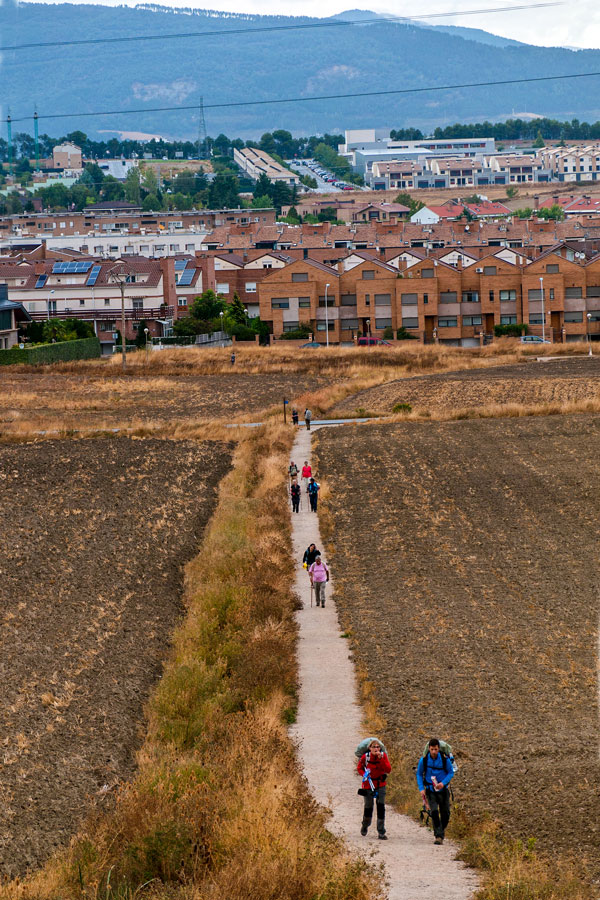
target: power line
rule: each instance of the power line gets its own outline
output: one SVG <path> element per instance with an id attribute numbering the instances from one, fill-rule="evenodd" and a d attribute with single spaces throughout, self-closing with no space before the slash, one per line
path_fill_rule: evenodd
<path id="1" fill-rule="evenodd" d="M 307 97 L 275 98 L 263 100 L 248 100 L 209 104 L 204 104 L 204 109 L 214 109 L 312 102 L 326 100 L 352 99 L 377 96 L 405 95 L 429 92 L 436 92 L 470 88 L 536 83 L 594 77 L 600 76 L 600 72 L 589 72 L 572 74 L 543 76 L 445 85 L 414 88 L 386 90 L 377 90 L 344 94 L 324 95 Z M 67 119 L 119 115 L 139 115 L 152 112 L 170 112 L 175 113 L 198 109 L 198 103 L 184 106 L 153 107 L 124 110 L 109 110 L 90 112 L 79 112 L 39 115 L 37 119 Z M 12 123 L 30 121 L 31 115 L 21 117 L 11 117 Z M 8 122 L 8 118 L 2 121 Z"/>
<path id="2" fill-rule="evenodd" d="M 262 26 L 255 28 L 222 29 L 210 31 L 147 35 L 108 37 L 46 42 L 34 42 L 4 46 L 0 47 L 0 52 L 68 46 L 133 42 L 188 38 L 194 38 L 237 35 L 333 27 L 358 26 L 388 22 L 399 24 L 418 24 L 420 20 L 444 18 L 452 16 L 465 16 L 482 15 L 503 12 L 546 8 L 564 5 L 564 0 L 552 0 L 548 2 L 472 10 L 461 10 L 438 13 L 422 14 L 417 17 L 382 16 L 377 18 L 360 20 L 338 20 L 282 25 Z"/>

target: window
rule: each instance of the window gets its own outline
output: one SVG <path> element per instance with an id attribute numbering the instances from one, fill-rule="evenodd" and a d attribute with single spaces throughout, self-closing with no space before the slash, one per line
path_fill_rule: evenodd
<path id="1" fill-rule="evenodd" d="M 341 322 L 341 329 L 346 331 L 351 330 L 358 330 L 359 324 L 359 319 L 342 319 Z"/>
<path id="2" fill-rule="evenodd" d="M 375 278 L 375 274 L 374 270 L 363 270 L 362 275 L 363 280 L 372 280 Z"/>
<path id="3" fill-rule="evenodd" d="M 391 317 L 387 318 L 375 318 L 375 325 L 376 329 L 384 329 L 392 326 L 392 321 Z"/>
<path id="4" fill-rule="evenodd" d="M 103 246 L 101 245 L 99 245 L 94 247 L 94 251 L 95 255 L 102 255 L 103 251 Z"/>
<path id="5" fill-rule="evenodd" d="M 326 329 L 326 324 L 328 325 L 327 330 L 331 332 L 334 328 L 334 324 L 331 320 L 327 323 L 323 322 L 318 322 L 317 325 L 317 331 L 325 331 Z"/>
<path id="6" fill-rule="evenodd" d="M 81 307 L 85 306 L 85 299 L 80 299 L 79 302 L 79 306 Z"/>
<path id="7" fill-rule="evenodd" d="M 180 248 L 179 244 L 170 244 L 169 248 L 170 250 L 170 252 L 178 252 Z"/>
<path id="8" fill-rule="evenodd" d="M 512 301 L 516 301 L 516 290 L 500 290 L 500 302 Z"/>
<path id="9" fill-rule="evenodd" d="M 179 295 L 178 300 L 178 306 L 181 307 L 187 306 L 187 298 Z"/>
<path id="10" fill-rule="evenodd" d="M 289 309 L 289 298 L 271 298 L 271 309 Z"/>
<path id="11" fill-rule="evenodd" d="M 482 324 L 482 316 L 463 316 L 462 321 L 463 326 L 474 326 Z"/>
<path id="12" fill-rule="evenodd" d="M 446 291 L 440 293 L 440 297 L 439 299 L 441 303 L 452 303 L 457 301 L 457 292 Z"/>
<path id="13" fill-rule="evenodd" d="M 229 283 L 217 283 L 216 286 L 217 293 L 228 293 L 229 291 Z"/>
<path id="14" fill-rule="evenodd" d="M 565 290 L 565 299 L 578 299 L 582 298 L 582 287 L 566 287 Z"/>
<path id="15" fill-rule="evenodd" d="M 547 264 L 546 267 L 546 272 L 549 274 L 554 274 L 559 272 L 559 265 L 557 264 Z"/>
<path id="16" fill-rule="evenodd" d="M 104 306 L 110 306 L 110 300 L 109 298 L 105 298 L 104 301 Z"/>
<path id="17" fill-rule="evenodd" d="M 5 311 L 0 311 L 0 330 L 12 330 L 12 311 L 8 310 L 3 310 Z"/>
<path id="18" fill-rule="evenodd" d="M 404 307 L 404 305 L 418 305 L 418 295 L 415 293 L 407 293 L 401 295 L 401 303 Z"/>
<path id="19" fill-rule="evenodd" d="M 550 288 L 549 291 L 549 298 L 550 300 L 554 300 L 555 298 L 555 293 L 553 288 Z"/>
<path id="20" fill-rule="evenodd" d="M 323 307 L 327 306 L 328 308 L 335 306 L 335 297 L 328 294 L 327 299 L 327 303 L 325 296 L 319 296 L 318 303 L 319 307 Z"/>
<path id="21" fill-rule="evenodd" d="M 387 306 L 391 305 L 391 294 L 375 294 L 375 305 L 383 305 Z"/>
<path id="22" fill-rule="evenodd" d="M 438 327 L 457 327 L 457 317 L 444 317 L 442 318 L 438 318 Z"/>
<path id="23" fill-rule="evenodd" d="M 195 250 L 195 246 L 194 243 L 188 243 L 185 245 L 186 251 L 193 251 Z"/>
<path id="24" fill-rule="evenodd" d="M 341 294 L 341 306 L 357 306 L 357 299 L 356 294 Z"/>
<path id="25" fill-rule="evenodd" d="M 566 311 L 564 314 L 564 323 L 583 323 L 583 312 L 581 311 L 578 312 L 574 311 Z"/>
<path id="26" fill-rule="evenodd" d="M 477 303 L 479 302 L 479 291 L 462 291 L 462 303 L 468 302 Z"/>
<path id="27" fill-rule="evenodd" d="M 364 298 L 366 307 L 367 306 L 370 306 L 370 294 L 365 294 L 365 298 Z"/>
<path id="28" fill-rule="evenodd" d="M 246 282 L 245 287 L 246 292 L 252 293 L 256 293 L 257 287 L 256 282 Z"/>
<path id="29" fill-rule="evenodd" d="M 483 274 L 487 276 L 493 276 L 497 274 L 497 267 L 495 266 L 484 266 Z"/>
<path id="30" fill-rule="evenodd" d="M 600 321 L 600 310 L 591 310 L 590 313 L 590 321 Z"/>
<path id="31" fill-rule="evenodd" d="M 299 321 L 291 322 L 292 321 L 283 323 L 283 332 L 290 332 L 295 331 L 299 326 Z"/>
<path id="32" fill-rule="evenodd" d="M 426 292 L 423 296 L 423 302 L 424 304 L 428 304 L 428 295 Z"/>
<path id="33" fill-rule="evenodd" d="M 500 320 L 500 324 L 503 325 L 517 324 L 517 315 L 501 315 Z"/>
<path id="34" fill-rule="evenodd" d="M 149 253 L 150 247 L 149 249 L 149 245 L 141 245 L 140 248 L 140 252 L 141 254 L 145 254 Z"/>
<path id="35" fill-rule="evenodd" d="M 588 298 L 600 297 L 600 286 L 588 285 L 586 289 L 586 294 Z"/>
<path id="36" fill-rule="evenodd" d="M 434 270 L 432 269 L 422 269 L 421 272 L 421 277 L 424 278 L 433 278 L 434 276 Z"/>
<path id="37" fill-rule="evenodd" d="M 541 289 L 528 289 L 528 298 L 529 302 L 533 301 L 542 300 L 542 293 Z"/>
<path id="38" fill-rule="evenodd" d="M 493 303 L 494 301 L 494 292 L 495 291 L 491 290 L 489 292 L 489 302 Z"/>
<path id="39" fill-rule="evenodd" d="M 308 282 L 308 273 L 292 273 L 292 282 Z"/>
<path id="40" fill-rule="evenodd" d="M 542 313 L 538 314 L 530 314 L 529 319 L 529 324 L 532 324 L 539 325 L 543 324 L 543 318 L 541 314 Z"/>
<path id="41" fill-rule="evenodd" d="M 301 297 L 299 298 L 298 299 L 298 304 L 299 308 L 310 308 L 311 304 L 310 297 Z"/>
<path id="42" fill-rule="evenodd" d="M 418 317 L 408 317 L 402 316 L 402 327 L 407 328 L 405 329 L 418 328 L 419 322 Z"/>

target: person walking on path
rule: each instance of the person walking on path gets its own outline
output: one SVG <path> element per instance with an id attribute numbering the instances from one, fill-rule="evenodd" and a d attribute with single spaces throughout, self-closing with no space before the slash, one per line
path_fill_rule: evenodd
<path id="1" fill-rule="evenodd" d="M 292 480 L 298 477 L 298 468 L 296 464 L 292 461 L 291 460 L 289 467 L 289 476 Z"/>
<path id="2" fill-rule="evenodd" d="M 236 356 L 235 351 L 232 351 L 230 359 L 232 367 L 235 364 L 236 360 Z"/>
<path id="3" fill-rule="evenodd" d="M 311 584 L 311 587 L 314 587 L 317 607 L 325 608 L 325 586 L 329 579 L 329 569 L 322 559 L 319 553 L 308 570 Z"/>
<path id="4" fill-rule="evenodd" d="M 306 427 L 307 430 L 310 430 L 312 417 L 312 413 L 310 409 L 306 407 L 305 411 L 304 416 Z"/>
<path id="5" fill-rule="evenodd" d="M 317 513 L 318 497 L 318 493 L 320 489 L 320 485 L 316 481 L 314 478 L 310 478 L 307 489 L 308 494 L 310 502 L 310 508 L 312 512 Z"/>
<path id="6" fill-rule="evenodd" d="M 298 410 L 294 407 L 293 409 L 292 407 L 292 423 L 294 426 L 298 426 L 299 418 Z"/>
<path id="7" fill-rule="evenodd" d="M 446 828 L 450 818 L 450 796 L 448 785 L 454 775 L 454 767 L 446 755 L 440 750 L 440 741 L 436 738 L 431 738 L 428 743 L 428 751 L 420 758 L 416 773 L 417 784 L 425 807 L 430 811 L 434 829 L 434 843 L 440 846 L 443 842 Z"/>
<path id="8" fill-rule="evenodd" d="M 311 543 L 307 549 L 304 553 L 303 558 L 303 567 L 307 569 L 313 564 L 318 556 L 320 556 L 320 551 L 316 547 L 315 543 Z"/>
<path id="9" fill-rule="evenodd" d="M 305 460 L 304 464 L 301 471 L 301 475 L 303 484 L 303 487 L 307 490 L 308 486 L 308 482 L 312 475 L 312 469 L 307 460 Z"/>
<path id="10" fill-rule="evenodd" d="M 292 512 L 299 513 L 300 502 L 301 496 L 301 490 L 300 486 L 294 477 L 291 484 L 290 491 L 292 503 Z"/>
<path id="11" fill-rule="evenodd" d="M 357 769 L 363 780 L 362 787 L 359 792 L 364 798 L 363 818 L 360 832 L 362 836 L 366 836 L 372 821 L 374 804 L 377 808 L 377 831 L 379 840 L 387 840 L 385 825 L 385 800 L 387 776 L 391 771 L 391 766 L 387 754 L 379 741 L 373 740 L 369 745 L 368 751 L 360 758 Z"/>

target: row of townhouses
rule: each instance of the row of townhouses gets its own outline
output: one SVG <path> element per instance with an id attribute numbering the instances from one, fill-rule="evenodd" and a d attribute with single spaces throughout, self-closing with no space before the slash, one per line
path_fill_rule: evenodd
<path id="1" fill-rule="evenodd" d="M 386 253 L 344 249 L 325 261 L 312 256 L 261 250 L 201 252 L 156 260 L 139 257 L 111 260 L 88 258 L 66 251 L 37 259 L 31 253 L 0 259 L 0 284 L 33 320 L 77 317 L 91 322 L 102 343 L 109 349 L 121 324 L 121 279 L 126 272 L 123 287 L 127 336 L 132 337 L 143 319 L 154 337 L 170 334 L 175 318 L 188 315 L 194 298 L 210 288 L 229 301 L 236 294 L 243 300 L 249 319 L 258 315 L 269 324 L 275 338 L 306 324 L 319 341 L 350 342 L 363 333 L 382 337 L 385 330 L 403 328 L 420 340 L 470 345 L 493 333 L 494 325 L 526 323 L 532 333 L 543 333 L 552 340 L 567 341 L 600 337 L 600 238 L 593 240 L 560 242 L 531 258 L 520 248 L 501 247 L 473 250 L 456 245 L 430 252 L 413 247 Z"/>

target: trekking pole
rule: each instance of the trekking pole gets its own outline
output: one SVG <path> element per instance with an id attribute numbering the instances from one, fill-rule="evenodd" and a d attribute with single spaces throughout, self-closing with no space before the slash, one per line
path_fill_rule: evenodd
<path id="1" fill-rule="evenodd" d="M 313 605 L 313 585 L 311 581 L 310 589 L 311 605 L 311 609 Z"/>

